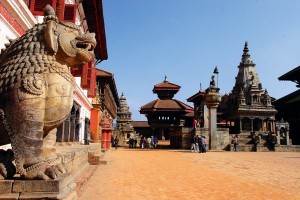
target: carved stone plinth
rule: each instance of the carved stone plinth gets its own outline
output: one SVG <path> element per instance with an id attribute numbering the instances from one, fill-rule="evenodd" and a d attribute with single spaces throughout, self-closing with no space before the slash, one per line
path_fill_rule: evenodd
<path id="1" fill-rule="evenodd" d="M 89 145 L 59 146 L 57 149 L 59 157 L 61 157 L 63 165 L 67 169 L 67 173 L 63 174 L 53 181 L 52 179 L 46 180 L 22 180 L 17 177 L 12 180 L 0 180 L 0 199 L 76 199 L 77 197 L 76 191 L 74 191 L 76 184 L 75 179 L 80 176 L 83 171 L 88 167 L 90 162 L 94 159 L 100 156 L 100 144 L 93 144 Z M 107 162 L 98 158 L 98 164 L 106 163 Z"/>
<path id="2" fill-rule="evenodd" d="M 204 101 L 208 108 L 209 112 L 209 120 L 210 144 L 210 150 L 216 150 L 218 146 L 218 142 L 217 125 L 217 108 L 219 104 L 221 101 L 221 97 L 219 93 L 219 88 L 213 87 L 208 87 L 210 88 L 206 89 L 206 94 L 204 100 Z"/>

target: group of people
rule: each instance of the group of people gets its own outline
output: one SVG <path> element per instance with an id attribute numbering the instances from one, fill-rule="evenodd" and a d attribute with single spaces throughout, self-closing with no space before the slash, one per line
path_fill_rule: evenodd
<path id="1" fill-rule="evenodd" d="M 129 138 L 129 148 L 136 148 L 137 146 L 137 139 L 135 138 Z"/>
<path id="2" fill-rule="evenodd" d="M 201 135 L 202 136 L 195 135 L 197 136 L 192 137 L 190 142 L 191 144 L 191 152 L 193 152 L 206 153 L 207 143 L 206 137 Z"/>
<path id="3" fill-rule="evenodd" d="M 147 138 L 146 137 L 142 137 L 140 141 L 140 146 L 143 150 L 145 148 L 147 149 L 151 149 L 156 148 L 158 142 L 158 138 L 153 136 Z"/>

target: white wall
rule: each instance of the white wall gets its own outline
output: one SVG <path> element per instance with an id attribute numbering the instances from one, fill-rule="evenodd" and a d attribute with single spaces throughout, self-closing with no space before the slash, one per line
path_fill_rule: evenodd
<path id="1" fill-rule="evenodd" d="M 0 49 L 5 48 L 5 44 L 10 42 L 7 40 L 9 39 L 14 39 L 20 36 L 16 30 L 8 23 L 4 17 L 0 14 Z"/>

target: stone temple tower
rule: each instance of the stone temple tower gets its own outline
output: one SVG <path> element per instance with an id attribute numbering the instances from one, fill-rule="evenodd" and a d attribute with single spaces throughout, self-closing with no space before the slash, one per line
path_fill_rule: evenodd
<path id="1" fill-rule="evenodd" d="M 268 93 L 266 89 L 263 89 L 262 85 L 258 76 L 255 65 L 250 55 L 247 42 L 245 42 L 242 58 L 240 63 L 238 67 L 238 73 L 236 77 L 236 81 L 232 91 L 227 98 L 222 98 L 221 104 L 225 105 L 226 109 L 223 111 L 225 120 L 229 122 L 230 126 L 230 134 L 245 134 L 249 135 L 251 133 L 269 133 L 275 131 L 275 117 L 276 111 L 271 103 L 271 98 Z"/>
<path id="2" fill-rule="evenodd" d="M 125 124 L 127 124 L 127 122 L 131 122 L 132 121 L 131 118 L 132 113 L 131 113 L 125 97 L 123 92 L 122 94 L 119 100 L 120 100 L 120 106 L 117 110 L 117 123 L 118 129 L 120 125 L 121 126 Z"/>
<path id="3" fill-rule="evenodd" d="M 131 117 L 132 113 L 131 113 L 125 97 L 123 92 L 119 100 L 120 102 L 120 107 L 118 107 L 117 112 L 117 120 L 116 118 L 117 125 L 117 129 L 119 133 L 120 143 L 121 145 L 123 139 L 123 145 L 127 146 L 126 145 L 127 141 L 130 137 L 135 137 L 134 132 L 133 126 L 131 124 L 132 120 Z"/>

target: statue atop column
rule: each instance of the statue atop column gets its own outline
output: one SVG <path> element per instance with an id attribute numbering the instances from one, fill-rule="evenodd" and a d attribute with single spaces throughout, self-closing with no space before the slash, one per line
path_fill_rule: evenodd
<path id="1" fill-rule="evenodd" d="M 212 75 L 210 83 L 210 87 L 216 87 L 215 80 L 214 79 L 214 75 Z"/>

